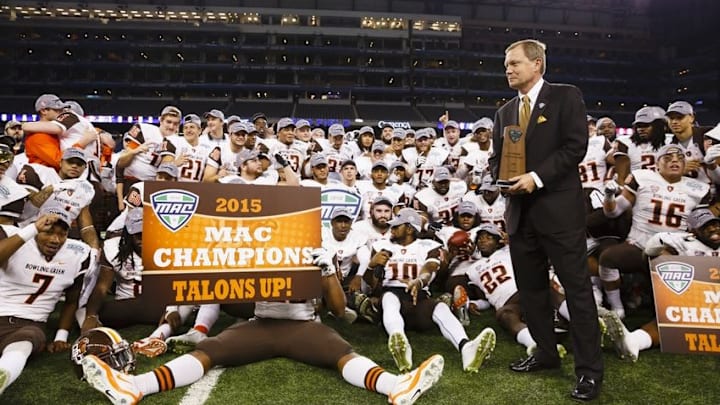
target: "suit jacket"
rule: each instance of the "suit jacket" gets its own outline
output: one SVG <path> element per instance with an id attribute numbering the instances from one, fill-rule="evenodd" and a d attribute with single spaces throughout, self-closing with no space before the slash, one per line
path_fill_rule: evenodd
<path id="1" fill-rule="evenodd" d="M 526 223 L 545 233 L 574 229 L 585 228 L 585 220 L 582 188 L 578 173 L 578 166 L 586 153 L 588 141 L 588 131 L 586 119 L 586 110 L 580 90 L 576 86 L 561 84 L 551 84 L 545 81 L 533 108 L 526 133 L 526 172 L 534 171 L 544 184 L 543 188 L 537 189 L 531 194 L 509 196 L 505 214 L 509 234 L 513 234 L 517 231 L 522 219 Z M 497 180 L 502 152 L 504 128 L 509 125 L 518 125 L 519 100 L 516 96 L 497 111 L 494 119 L 493 142 L 493 156 L 489 159 L 493 177 Z"/>

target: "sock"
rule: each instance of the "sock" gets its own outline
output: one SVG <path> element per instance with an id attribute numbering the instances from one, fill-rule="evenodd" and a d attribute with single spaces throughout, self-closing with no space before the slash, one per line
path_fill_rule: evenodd
<path id="1" fill-rule="evenodd" d="M 562 316 L 569 321 L 571 320 L 566 300 L 563 300 L 558 309 L 558 313 Z"/>
<path id="2" fill-rule="evenodd" d="M 649 334 L 645 330 L 641 329 L 638 329 L 630 333 L 631 338 L 636 341 L 639 345 L 639 350 L 644 350 L 648 349 L 652 347 L 652 340 Z"/>
<path id="3" fill-rule="evenodd" d="M 152 371 L 135 377 L 134 381 L 139 390 L 145 395 L 173 389 L 191 384 L 199 380 L 205 372 L 202 364 L 195 356 L 189 355 L 183 355 L 157 368 Z"/>
<path id="4" fill-rule="evenodd" d="M 353 385 L 371 391 L 377 392 L 388 395 L 394 387 L 397 381 L 397 376 L 387 372 L 370 359 L 363 356 L 357 356 L 348 361 L 343 368 L 341 373 L 344 380 Z"/>
<path id="5" fill-rule="evenodd" d="M 210 328 L 212 327 L 219 317 L 220 313 L 220 304 L 209 304 L 207 305 L 201 305 L 196 317 L 194 328 L 195 329 L 205 334 L 207 334 Z"/>
<path id="6" fill-rule="evenodd" d="M 381 301 L 383 316 L 383 324 L 388 335 L 400 332 L 400 333 L 404 333 L 404 321 L 400 313 L 401 304 L 397 296 L 389 291 L 382 295 L 382 303 Z"/>
<path id="7" fill-rule="evenodd" d="M 158 338 L 163 340 L 172 335 L 173 331 L 171 327 L 168 323 L 164 323 L 159 326 L 151 333 L 149 337 L 154 338 Z"/>
<path id="8" fill-rule="evenodd" d="M 518 332 L 516 336 L 516 341 L 526 347 L 536 346 L 536 343 L 532 337 L 527 327 L 525 327 Z"/>
<path id="9" fill-rule="evenodd" d="M 33 349 L 32 343 L 28 341 L 19 341 L 8 344 L 4 349 L 0 358 L 0 368 L 8 372 L 9 376 L 5 386 L 4 387 L 0 386 L 0 391 L 14 382 L 20 375 Z"/>
<path id="10" fill-rule="evenodd" d="M 624 308 L 622 302 L 621 298 L 620 289 L 617 289 L 613 290 L 605 290 L 607 298 L 609 304 L 612 309 L 617 309 Z"/>
<path id="11" fill-rule="evenodd" d="M 433 321 L 438 325 L 443 336 L 454 345 L 456 349 L 460 350 L 459 344 L 466 338 L 467 341 L 468 337 L 463 327 L 445 303 L 438 303 L 433 310 L 432 317 Z"/>

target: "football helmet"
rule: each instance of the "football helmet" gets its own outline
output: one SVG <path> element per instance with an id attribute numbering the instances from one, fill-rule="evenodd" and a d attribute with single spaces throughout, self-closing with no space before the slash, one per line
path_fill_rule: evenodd
<path id="1" fill-rule="evenodd" d="M 83 373 L 81 363 L 84 357 L 90 354 L 95 355 L 114 369 L 126 373 L 131 373 L 135 368 L 136 360 L 135 355 L 127 341 L 122 338 L 118 332 L 111 328 L 105 327 L 98 327 L 89 330 L 78 337 L 71 347 L 71 359 L 74 365 L 79 378 L 83 378 Z"/>

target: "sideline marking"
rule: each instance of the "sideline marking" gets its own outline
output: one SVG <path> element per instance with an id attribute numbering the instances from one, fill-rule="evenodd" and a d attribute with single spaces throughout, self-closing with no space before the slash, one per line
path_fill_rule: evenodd
<path id="1" fill-rule="evenodd" d="M 191 385 L 179 403 L 179 405 L 202 405 L 207 401 L 220 376 L 225 370 L 224 368 L 213 368 L 204 376 L 199 380 Z"/>

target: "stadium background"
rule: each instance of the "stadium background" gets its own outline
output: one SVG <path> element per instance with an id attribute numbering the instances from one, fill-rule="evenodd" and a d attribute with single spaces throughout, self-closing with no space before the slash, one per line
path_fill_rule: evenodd
<path id="1" fill-rule="evenodd" d="M 717 57 L 720 46 L 713 33 L 713 20 L 720 12 L 718 2 L 710 0 L 563 0 L 559 1 L 527 0 L 172 0 L 84 2 L 6 1 L 0 7 L 0 64 L 4 73 L 0 79 L 0 119 L 33 120 L 33 100 L 42 93 L 51 93 L 80 102 L 88 116 L 109 131 L 122 132 L 135 120 L 153 121 L 166 104 L 178 105 L 184 112 L 201 114 L 214 108 L 246 118 L 261 110 L 273 121 L 283 116 L 309 119 L 317 127 L 337 121 L 353 128 L 383 120 L 408 122 L 414 126 L 437 125 L 437 117 L 447 109 L 452 119 L 468 124 L 483 116 L 492 117 L 496 108 L 515 94 L 508 88 L 503 72 L 504 47 L 515 40 L 532 36 L 549 44 L 547 80 L 576 84 L 582 89 L 590 115 L 613 117 L 621 128 L 630 126 L 635 111 L 645 104 L 664 106 L 678 98 L 694 103 L 700 123 L 713 126 L 720 118 L 718 106 L 720 70 Z"/>

